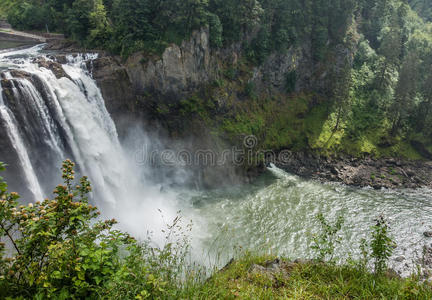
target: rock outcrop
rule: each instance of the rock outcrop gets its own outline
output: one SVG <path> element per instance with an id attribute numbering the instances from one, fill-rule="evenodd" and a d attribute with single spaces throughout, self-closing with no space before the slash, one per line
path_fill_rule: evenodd
<path id="1" fill-rule="evenodd" d="M 132 114 L 137 111 L 136 101 L 137 97 L 136 91 L 134 89 L 126 67 L 121 62 L 119 58 L 111 56 L 103 56 L 89 63 L 88 68 L 90 70 L 100 89 L 104 98 L 107 108 L 115 119 L 124 114 Z"/>
<path id="2" fill-rule="evenodd" d="M 33 60 L 33 62 L 38 64 L 39 67 L 42 67 L 51 70 L 56 77 L 57 79 L 64 77 L 68 78 L 72 80 L 69 75 L 65 72 L 61 64 L 57 62 L 48 60 L 43 57 L 39 57 Z"/>
<path id="3" fill-rule="evenodd" d="M 201 30 L 194 32 L 189 40 L 184 41 L 179 45 L 173 44 L 167 47 L 161 56 L 150 58 L 142 53 L 137 53 L 128 58 L 126 62 L 106 56 L 102 57 L 94 62 L 93 68 L 95 77 L 99 82 L 103 82 L 105 77 L 112 79 L 123 81 L 123 87 L 128 86 L 137 97 L 151 95 L 166 103 L 175 103 L 208 84 L 222 78 L 224 69 L 237 67 L 242 57 L 241 44 L 235 44 L 223 49 L 211 49 L 209 41 L 209 32 L 206 27 Z M 296 86 L 296 90 L 310 89 L 313 80 L 325 81 L 325 76 L 313 79 L 314 75 L 310 70 L 308 48 L 297 48 L 293 47 L 285 53 L 275 53 L 269 56 L 262 65 L 253 68 L 249 81 L 253 83 L 257 90 L 273 93 L 285 93 L 286 77 L 289 72 L 297 71 L 298 75 Z M 112 85 L 101 85 L 102 90 L 108 97 L 116 98 L 115 92 L 112 97 L 104 92 L 104 88 L 111 89 Z"/>
<path id="4" fill-rule="evenodd" d="M 432 188 L 432 163 L 423 161 L 413 161 L 390 158 L 385 158 L 379 159 L 368 157 L 362 159 L 350 157 L 324 158 L 309 154 L 301 153 L 293 153 L 287 157 L 283 161 L 279 160 L 275 163 L 278 167 L 300 176 L 326 181 L 341 182 L 348 185 L 362 187 L 370 186 L 376 189 L 387 188 L 417 188 L 427 186 Z"/>
<path id="5" fill-rule="evenodd" d="M 151 92 L 167 96 L 172 100 L 178 100 L 183 96 L 213 79 L 217 76 L 217 63 L 212 55 L 209 43 L 209 33 L 207 29 L 194 32 L 190 40 L 182 42 L 181 46 L 174 44 L 167 47 L 160 58 L 152 59 L 148 60 L 142 53 L 138 53 L 130 57 L 125 64 L 131 81 L 132 87 L 139 94 Z"/>

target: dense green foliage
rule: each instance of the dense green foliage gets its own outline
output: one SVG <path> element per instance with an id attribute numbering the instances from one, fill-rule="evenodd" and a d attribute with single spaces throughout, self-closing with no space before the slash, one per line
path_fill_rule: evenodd
<path id="1" fill-rule="evenodd" d="M 63 174 L 64 184 L 57 187 L 54 192 L 56 198 L 26 205 L 18 205 L 19 194 L 8 192 L 6 182 L 0 177 L 0 297 L 4 300 L 8 297 L 24 299 L 139 299 L 164 297 L 170 298 L 183 291 L 179 287 L 180 278 L 184 279 L 185 258 L 188 250 L 188 243 L 183 234 L 175 232 L 180 219 L 176 218 L 167 230 L 166 244 L 161 248 L 152 248 L 146 243 L 140 243 L 128 235 L 113 228 L 115 220 L 99 221 L 99 211 L 88 203 L 87 196 L 92 187 L 85 176 L 78 183 L 74 182 L 74 165 L 70 160 L 63 162 Z M 173 234 L 181 238 L 170 239 Z M 0 163 L 0 170 L 5 167 Z M 200 278 L 198 273 L 195 278 Z"/>
<path id="2" fill-rule="evenodd" d="M 242 57 L 234 64 L 221 61 L 220 77 L 211 85 L 169 107 L 162 101 L 146 99 L 155 102 L 156 111 L 164 121 L 169 123 L 169 119 L 178 120 L 178 112 L 183 116 L 181 127 L 175 124 L 173 128 L 180 128 L 190 120 L 197 121 L 190 115 L 197 115 L 211 131 L 226 139 L 241 143 L 241 136 L 254 134 L 259 140 L 261 149 L 310 150 L 328 155 L 340 152 L 356 156 L 395 156 L 413 159 L 432 158 L 432 97 L 430 67 L 432 60 L 432 24 L 417 15 L 407 2 L 399 0 L 329 1 L 284 1 L 280 0 L 244 1 L 215 0 L 204 3 L 194 15 L 197 21 L 184 23 L 188 20 L 177 15 L 164 25 L 160 21 L 149 21 L 134 14 L 141 12 L 139 3 L 128 8 L 129 1 L 121 1 L 121 14 L 115 19 L 116 4 L 106 5 L 109 28 L 115 38 L 107 47 L 118 53 L 129 54 L 140 49 L 152 53 L 160 53 L 169 42 L 179 42 L 194 29 L 204 25 L 209 25 L 212 47 L 223 47 L 235 41 L 242 41 Z M 255 88 L 253 81 L 253 68 L 265 61 L 271 53 L 286 53 L 290 50 L 306 53 L 307 65 L 312 75 L 305 75 L 303 70 L 289 70 L 285 75 L 285 86 L 282 94 Z M 293 65 L 297 66 L 296 55 L 292 55 Z M 319 81 L 327 77 L 324 88 Z M 142 10 L 151 9 L 151 5 L 144 5 Z M 218 107 L 222 99 L 225 107 Z M 432 6 L 424 1 L 423 6 Z M 124 24 L 120 28 L 113 24 Z"/>
<path id="3" fill-rule="evenodd" d="M 408 0 L 408 2 L 418 14 L 424 18 L 429 21 L 432 21 L 432 7 L 430 1 L 426 0 Z"/>
<path id="4" fill-rule="evenodd" d="M 1 7 L 8 12 L 8 19 L 15 28 L 23 29 L 59 31 L 89 47 L 101 47 L 126 56 L 135 51 L 144 50 L 150 53 L 158 53 L 165 48 L 168 43 L 180 41 L 188 37 L 192 30 L 206 26 L 210 28 L 212 45 L 218 47 L 237 41 L 249 34 L 256 27 L 260 28 L 258 36 L 254 40 L 248 55 L 259 61 L 272 50 L 286 50 L 291 44 L 299 42 L 304 38 L 310 37 L 314 48 L 316 48 L 315 59 L 323 59 L 328 38 L 332 39 L 336 42 L 343 39 L 344 29 L 349 23 L 349 15 L 353 12 L 355 1 L 332 0 L 330 4 L 324 1 L 276 0 L 247 0 L 243 1 L 227 0 L 189 0 L 185 1 L 167 0 L 160 1 L 152 0 L 48 0 L 42 2 L 38 0 L 23 0 L 11 1 L 7 0 Z"/>

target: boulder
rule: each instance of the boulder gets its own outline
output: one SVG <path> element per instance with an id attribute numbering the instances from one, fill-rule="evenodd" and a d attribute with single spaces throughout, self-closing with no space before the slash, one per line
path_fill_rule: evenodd
<path id="1" fill-rule="evenodd" d="M 396 258 L 395 257 L 395 261 L 399 263 L 403 262 L 404 260 L 405 262 L 405 257 L 404 256 L 400 256 Z"/>
<path id="2" fill-rule="evenodd" d="M 35 58 L 33 62 L 38 64 L 39 67 L 42 67 L 51 70 L 58 79 L 62 78 L 63 77 L 70 78 L 68 79 L 72 80 L 69 75 L 65 72 L 61 64 L 57 62 L 49 60 L 46 60 L 46 59 L 42 57 Z"/>
<path id="3" fill-rule="evenodd" d="M 274 281 L 281 278 L 284 279 L 288 279 L 290 275 L 290 272 L 294 269 L 297 264 L 295 263 L 288 263 L 284 262 L 279 259 L 275 259 L 267 262 L 262 265 L 254 264 L 250 267 L 249 272 L 252 275 L 261 275 L 265 276 L 271 280 Z"/>

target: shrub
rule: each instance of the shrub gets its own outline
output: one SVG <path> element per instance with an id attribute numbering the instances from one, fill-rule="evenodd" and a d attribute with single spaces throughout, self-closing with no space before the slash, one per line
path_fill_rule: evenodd
<path id="1" fill-rule="evenodd" d="M 56 187 L 54 199 L 23 205 L 18 204 L 19 194 L 8 192 L 6 183 L 0 177 L 0 238 L 3 243 L 0 246 L 0 298 L 13 297 L 29 298 L 35 296 L 41 298 L 97 298 L 118 285 L 113 282 L 126 282 L 134 279 L 128 267 L 140 268 L 140 289 L 134 296 L 161 293 L 162 279 L 150 273 L 151 267 L 143 267 L 146 263 L 141 254 L 145 248 L 128 235 L 112 228 L 116 220 L 99 221 L 96 217 L 100 214 L 95 207 L 89 204 L 87 196 L 91 189 L 91 185 L 86 177 L 81 178 L 77 184 L 74 180 L 74 163 L 67 159 L 62 165 L 64 184 Z M 4 171 L 4 165 L 0 164 L 0 169 Z M 141 264 L 136 263 L 141 258 Z"/>
<path id="2" fill-rule="evenodd" d="M 332 224 L 328 221 L 327 221 L 322 213 L 319 213 L 316 217 L 321 227 L 320 234 L 313 236 L 313 244 L 311 248 L 317 253 L 317 260 L 321 261 L 325 261 L 326 259 L 331 262 L 333 260 L 335 247 L 336 245 L 341 243 L 341 237 L 337 234 L 341 229 L 345 219 L 341 216 L 339 216 L 334 224 Z"/>
<path id="3" fill-rule="evenodd" d="M 379 274 L 384 272 L 387 268 L 387 263 L 392 254 L 394 249 L 395 243 L 389 234 L 389 226 L 387 222 L 383 216 L 379 216 L 376 220 L 376 224 L 373 228 L 372 239 L 370 246 L 372 251 L 371 255 L 374 260 L 374 265 L 375 273 Z"/>

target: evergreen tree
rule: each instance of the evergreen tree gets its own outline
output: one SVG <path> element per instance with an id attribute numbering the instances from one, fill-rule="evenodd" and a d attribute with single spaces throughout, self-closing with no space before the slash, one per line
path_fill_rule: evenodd
<path id="1" fill-rule="evenodd" d="M 414 54 L 409 54 L 404 61 L 401 69 L 400 76 L 395 92 L 394 100 L 393 104 L 391 108 L 392 124 L 392 133 L 394 134 L 405 125 L 408 120 L 409 116 L 413 113 L 414 107 L 414 100 L 416 96 L 417 89 L 418 75 L 418 57 Z"/>

